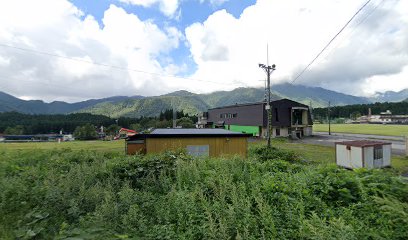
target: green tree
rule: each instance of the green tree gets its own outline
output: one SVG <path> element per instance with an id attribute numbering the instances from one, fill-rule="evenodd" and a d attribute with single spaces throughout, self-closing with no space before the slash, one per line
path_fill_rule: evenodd
<path id="1" fill-rule="evenodd" d="M 130 129 L 134 130 L 138 132 L 141 132 L 143 130 L 142 125 L 138 123 L 135 123 L 130 125 Z"/>
<path id="2" fill-rule="evenodd" d="M 177 126 L 181 126 L 183 128 L 195 128 L 195 125 L 191 119 L 187 117 L 183 117 L 177 120 Z"/>
<path id="3" fill-rule="evenodd" d="M 79 140 L 92 140 L 97 139 L 97 133 L 94 126 L 91 124 L 87 124 L 83 126 L 79 126 L 75 129 L 74 134 L 75 138 Z"/>
<path id="4" fill-rule="evenodd" d="M 120 126 L 116 125 L 117 124 L 113 124 L 109 126 L 106 129 L 106 134 L 112 136 L 117 135 L 120 129 Z"/>
<path id="5" fill-rule="evenodd" d="M 23 135 L 25 131 L 24 132 L 24 127 L 20 125 L 18 125 L 14 127 L 7 127 L 4 132 L 5 134 L 12 135 Z"/>
<path id="6" fill-rule="evenodd" d="M 352 120 L 356 120 L 357 118 L 361 117 L 361 113 L 356 111 L 356 112 L 351 113 L 351 118 Z"/>

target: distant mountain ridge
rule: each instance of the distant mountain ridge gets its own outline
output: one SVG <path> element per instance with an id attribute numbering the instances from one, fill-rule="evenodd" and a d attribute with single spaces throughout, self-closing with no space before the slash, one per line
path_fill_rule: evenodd
<path id="1" fill-rule="evenodd" d="M 376 96 L 369 99 L 373 102 L 399 102 L 404 101 L 408 99 L 408 89 L 405 89 L 397 92 L 393 91 L 387 91 L 383 93 L 380 93 L 378 92 L 374 95 Z"/>
<path id="2" fill-rule="evenodd" d="M 41 100 L 23 100 L 10 95 L 0 91 L 0 112 L 9 112 L 13 111 L 30 114 L 64 114 L 74 112 L 104 102 L 118 102 L 123 101 L 127 99 L 136 99 L 145 98 L 142 96 L 135 96 L 131 97 L 123 96 L 116 96 L 107 98 L 99 99 L 92 99 L 80 102 L 74 103 L 69 103 L 61 101 L 55 101 L 50 103 L 46 103 Z"/>
<path id="3" fill-rule="evenodd" d="M 236 104 L 239 103 L 247 103 L 264 101 L 266 91 L 262 88 L 238 88 L 231 91 L 219 91 L 206 94 L 197 94 L 182 90 L 158 96 L 149 97 L 137 96 L 129 97 L 123 96 L 119 96 L 100 99 L 93 99 L 76 103 L 56 102 L 46 103 L 40 100 L 33 100 L 27 101 L 16 98 L 8 94 L 0 92 L 0 112 L 11 111 L 33 114 L 64 114 L 76 112 L 84 112 L 96 114 L 100 114 L 112 117 L 129 116 L 127 117 L 155 116 L 165 109 L 176 108 L 190 114 L 195 114 L 199 112 L 205 111 L 210 108 Z M 309 105 L 310 103 L 315 107 L 325 107 L 330 100 L 332 105 L 344 105 L 370 103 L 370 99 L 348 95 L 317 87 L 308 87 L 300 85 L 281 84 L 271 86 L 272 100 L 287 98 Z"/>

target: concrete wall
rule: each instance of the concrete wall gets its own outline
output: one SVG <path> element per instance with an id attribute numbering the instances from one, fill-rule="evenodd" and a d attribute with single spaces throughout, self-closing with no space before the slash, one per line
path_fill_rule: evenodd
<path id="1" fill-rule="evenodd" d="M 355 168 L 359 168 L 363 167 L 362 156 L 362 148 L 358 147 L 353 147 L 352 145 L 348 151 L 346 145 L 336 144 L 336 161 L 337 165 L 352 169 Z"/>
<path id="2" fill-rule="evenodd" d="M 383 165 L 384 167 L 389 166 L 391 166 L 391 149 L 392 145 L 390 144 L 388 145 L 383 145 Z"/>
<path id="3" fill-rule="evenodd" d="M 374 147 L 370 146 L 372 147 L 365 147 L 363 148 L 364 154 L 364 167 L 370 169 L 374 168 L 374 162 L 373 164 L 374 154 Z"/>
<path id="4" fill-rule="evenodd" d="M 279 128 L 273 127 L 272 130 L 272 137 L 288 137 L 289 136 L 288 132 L 288 128 L 284 128 L 284 127 Z M 280 135 L 278 136 L 276 134 L 276 129 L 280 129 Z"/>
<path id="5" fill-rule="evenodd" d="M 309 136 L 313 135 L 313 127 L 309 126 L 310 127 L 305 127 L 303 131 L 304 136 Z"/>

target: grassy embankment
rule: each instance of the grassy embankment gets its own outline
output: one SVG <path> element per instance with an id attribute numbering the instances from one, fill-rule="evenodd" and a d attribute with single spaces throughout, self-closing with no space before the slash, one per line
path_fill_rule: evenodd
<path id="1" fill-rule="evenodd" d="M 408 125 L 392 125 L 370 124 L 331 124 L 331 131 L 338 133 L 346 133 L 365 134 L 374 135 L 395 136 L 408 136 Z M 329 124 L 314 124 L 313 130 L 319 132 L 328 132 L 329 128 Z"/>
<path id="2" fill-rule="evenodd" d="M 124 153 L 124 140 L 117 141 L 78 141 L 57 143 L 55 142 L 27 143 L 14 143 L 0 144 L 0 151 L 18 151 L 41 150 L 62 150 L 66 149 L 74 151 L 89 150 L 101 152 L 120 154 Z M 306 159 L 313 159 L 313 161 L 322 164 L 331 164 L 335 163 L 335 152 L 333 147 L 315 145 L 292 142 L 282 139 L 273 139 L 272 142 L 273 146 L 286 150 L 293 151 Z M 408 172 L 408 161 L 405 160 L 405 157 L 399 156 L 392 156 L 392 164 L 394 169 L 399 173 L 404 173 Z M 265 144 L 262 140 L 261 142 L 250 143 L 250 145 L 255 146 Z"/>
<path id="3" fill-rule="evenodd" d="M 408 184 L 393 170 L 364 170 L 350 171 L 335 167 L 333 148 L 299 144 L 275 140 L 273 144 L 281 149 L 267 150 L 251 143 L 250 156 L 247 160 L 236 157 L 209 159 L 193 159 L 181 153 L 170 153 L 153 156 L 123 156 L 123 142 L 79 142 L 55 144 L 0 144 L 0 239 L 206 239 L 405 239 L 408 234 Z"/>

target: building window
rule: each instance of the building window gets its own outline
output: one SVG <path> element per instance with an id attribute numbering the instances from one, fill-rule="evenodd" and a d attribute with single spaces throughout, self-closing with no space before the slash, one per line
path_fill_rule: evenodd
<path id="1" fill-rule="evenodd" d="M 374 160 L 382 159 L 383 157 L 383 147 L 381 146 L 375 146 L 374 149 Z"/>
<path id="2" fill-rule="evenodd" d="M 188 154 L 192 156 L 199 156 L 208 157 L 209 155 L 209 145 L 187 145 L 186 148 Z"/>
<path id="3" fill-rule="evenodd" d="M 276 136 L 280 136 L 280 129 L 278 127 L 276 130 Z"/>
<path id="4" fill-rule="evenodd" d="M 234 118 L 238 117 L 237 116 L 237 113 L 235 113 L 231 116 Z"/>

